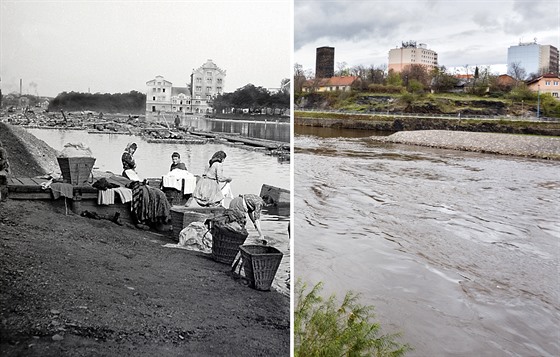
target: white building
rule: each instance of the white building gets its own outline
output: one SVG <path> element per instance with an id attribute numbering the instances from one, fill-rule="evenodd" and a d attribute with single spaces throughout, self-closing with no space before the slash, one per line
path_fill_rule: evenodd
<path id="1" fill-rule="evenodd" d="M 403 42 L 401 48 L 390 49 L 389 54 L 388 71 L 392 70 L 396 72 L 402 72 L 405 67 L 412 65 L 423 65 L 429 70 L 438 66 L 438 56 L 436 52 L 427 48 L 426 44 L 421 43 L 417 45 L 415 41 L 410 41 L 408 42 Z"/>
<path id="2" fill-rule="evenodd" d="M 540 45 L 535 42 L 524 43 L 520 42 L 517 46 L 510 46 L 508 49 L 507 66 L 508 64 L 508 73 L 512 73 L 513 65 L 517 64 L 520 68 L 524 69 L 527 76 L 536 75 L 536 76 L 548 73 L 553 73 L 558 74 L 559 67 L 558 50 L 556 47 L 549 45 Z"/>
<path id="3" fill-rule="evenodd" d="M 172 82 L 165 80 L 163 76 L 156 76 L 155 79 L 146 82 L 146 119 L 149 121 L 158 121 L 165 118 L 165 114 L 169 114 L 166 120 L 174 117 L 178 114 L 204 114 L 212 112 L 211 104 L 214 97 L 224 92 L 226 71 L 221 69 L 209 59 L 205 64 L 193 71 L 190 77 L 190 83 L 185 87 L 174 87 Z"/>

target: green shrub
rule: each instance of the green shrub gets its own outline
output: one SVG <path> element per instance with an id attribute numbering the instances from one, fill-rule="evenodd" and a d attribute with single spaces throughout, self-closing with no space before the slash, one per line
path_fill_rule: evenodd
<path id="1" fill-rule="evenodd" d="M 294 315 L 294 356 L 298 357 L 319 356 L 360 356 L 393 357 L 403 356 L 411 348 L 407 345 L 396 342 L 399 334 L 385 335 L 380 335 L 380 325 L 371 321 L 374 319 L 373 307 L 361 305 L 358 301 L 360 295 L 348 292 L 339 307 L 334 294 L 325 300 L 319 294 L 322 288 L 322 283 L 318 283 L 308 292 L 307 285 L 298 280 L 296 286 L 296 305 Z"/>

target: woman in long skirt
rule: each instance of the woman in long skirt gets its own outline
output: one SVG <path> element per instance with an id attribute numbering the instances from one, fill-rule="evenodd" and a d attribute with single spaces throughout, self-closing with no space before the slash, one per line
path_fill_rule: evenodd
<path id="1" fill-rule="evenodd" d="M 214 206 L 218 206 L 224 198 L 222 191 L 224 185 L 232 181 L 232 179 L 223 175 L 223 163 L 227 155 L 222 151 L 217 151 L 212 157 L 209 162 L 209 166 L 197 184 L 193 193 L 193 197 L 199 205 L 205 207 Z"/>

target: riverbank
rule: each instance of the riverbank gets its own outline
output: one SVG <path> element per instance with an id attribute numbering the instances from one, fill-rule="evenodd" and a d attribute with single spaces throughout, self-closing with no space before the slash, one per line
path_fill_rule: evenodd
<path id="1" fill-rule="evenodd" d="M 162 247 L 168 243 L 177 243 L 167 235 L 120 226 L 108 220 L 95 220 L 66 212 L 63 198 L 56 201 L 8 200 L 0 203 L 0 272 L 1 334 L 0 351 L 3 356 L 81 356 L 102 355 L 143 356 L 211 355 L 222 356 L 236 355 L 245 356 L 262 355 L 285 356 L 290 354 L 290 306 L 288 297 L 276 292 L 262 292 L 251 289 L 232 277 L 229 266 L 216 262 L 206 255 L 190 251 Z M 28 176 L 42 175 L 52 171 L 43 165 L 48 161 L 43 155 L 56 156 L 56 151 L 32 135 L 21 138 L 25 129 L 0 124 L 0 140 L 7 149 L 13 174 Z"/>
<path id="2" fill-rule="evenodd" d="M 295 113 L 294 124 L 303 126 L 326 127 L 342 129 L 358 129 L 392 133 L 400 131 L 427 130 L 441 130 L 494 133 L 524 134 L 554 136 L 560 136 L 560 121 L 553 122 L 485 119 L 459 119 L 431 117 L 407 117 L 389 116 L 378 114 L 355 114 L 324 112 L 304 112 L 300 111 Z"/>
<path id="3" fill-rule="evenodd" d="M 433 130 L 421 130 L 417 131 L 408 131 L 398 132 L 388 136 L 372 136 L 371 140 L 389 143 L 415 145 L 438 148 L 497 154 L 528 157 L 541 159 L 560 160 L 560 137 L 553 137 L 491 133 L 461 132 L 455 131 Z"/>

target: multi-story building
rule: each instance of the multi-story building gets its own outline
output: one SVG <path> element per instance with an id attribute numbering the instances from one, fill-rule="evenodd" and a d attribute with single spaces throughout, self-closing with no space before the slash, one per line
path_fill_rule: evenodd
<path id="1" fill-rule="evenodd" d="M 415 41 L 410 41 L 406 42 L 403 42 L 400 48 L 391 49 L 389 52 L 388 71 L 402 72 L 405 67 L 412 65 L 423 65 L 429 70 L 438 66 L 438 56 L 436 52 L 427 48 L 426 44 L 421 43 L 417 45 Z"/>
<path id="2" fill-rule="evenodd" d="M 148 121 L 159 120 L 167 113 L 173 116 L 180 114 L 201 114 L 210 113 L 212 110 L 211 106 L 212 100 L 215 96 L 224 92 L 224 88 L 226 72 L 218 67 L 209 59 L 205 64 L 193 71 L 190 77 L 190 83 L 185 87 L 174 87 L 171 82 L 164 79 L 163 76 L 156 76 L 155 79 L 146 82 L 147 87 L 146 98 L 146 117 Z"/>
<path id="3" fill-rule="evenodd" d="M 211 100 L 217 95 L 223 93 L 224 81 L 226 75 L 226 71 L 221 69 L 208 58 L 207 62 L 197 69 L 192 71 L 191 78 L 190 77 L 192 110 L 195 113 L 207 113 L 211 112 Z"/>
<path id="4" fill-rule="evenodd" d="M 507 66 L 508 64 L 508 73 L 514 73 L 515 71 L 514 67 L 516 66 L 524 70 L 526 76 L 533 77 L 548 73 L 553 73 L 558 74 L 559 68 L 559 61 L 558 50 L 556 47 L 549 45 L 540 45 L 535 42 L 524 43 L 520 42 L 517 46 L 510 46 L 508 49 Z"/>

